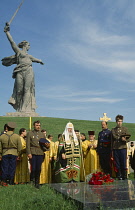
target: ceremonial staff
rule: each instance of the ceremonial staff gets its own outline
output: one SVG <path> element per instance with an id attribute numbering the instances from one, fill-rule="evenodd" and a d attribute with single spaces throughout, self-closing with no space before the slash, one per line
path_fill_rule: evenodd
<path id="1" fill-rule="evenodd" d="M 79 136 L 79 141 L 80 145 L 79 143 L 80 148 L 81 158 L 81 165 L 83 169 L 83 175 L 84 177 L 83 176 L 85 183 L 86 181 L 86 176 L 84 164 L 84 161 L 82 147 L 82 141 L 80 137 L 80 134 Z"/>

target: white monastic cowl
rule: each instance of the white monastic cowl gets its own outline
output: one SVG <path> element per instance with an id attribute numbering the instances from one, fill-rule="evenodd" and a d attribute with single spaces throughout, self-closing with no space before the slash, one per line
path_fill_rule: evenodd
<path id="1" fill-rule="evenodd" d="M 63 133 L 64 136 L 65 134 L 65 141 L 67 145 L 70 145 L 71 143 L 70 134 L 69 136 L 68 128 L 72 128 L 72 134 L 74 141 L 76 147 L 79 143 L 77 137 L 75 133 L 73 124 L 70 122 L 68 123 L 67 124 Z"/>

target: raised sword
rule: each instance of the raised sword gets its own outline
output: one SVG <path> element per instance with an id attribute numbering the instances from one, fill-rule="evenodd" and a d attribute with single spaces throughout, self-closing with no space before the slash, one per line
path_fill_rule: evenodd
<path id="1" fill-rule="evenodd" d="M 5 24 L 9 26 L 12 22 L 16 15 L 22 5 L 24 1 L 25 0 L 22 0 L 22 1 L 18 7 L 15 12 L 11 18 L 9 22 L 8 22 Z"/>

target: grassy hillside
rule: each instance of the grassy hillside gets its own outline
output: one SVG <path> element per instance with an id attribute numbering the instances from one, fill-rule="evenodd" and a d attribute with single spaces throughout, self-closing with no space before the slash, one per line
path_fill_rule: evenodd
<path id="1" fill-rule="evenodd" d="M 62 194 L 57 193 L 52 189 L 49 188 L 49 185 L 46 185 L 42 186 L 40 190 L 38 190 L 34 187 L 28 184 L 26 185 L 19 185 L 4 187 L 0 187 L 1 194 L 0 199 L 0 209 L 3 210 L 25 210 L 23 209 L 30 210 L 39 210 L 43 209 L 48 210 L 59 210 L 57 209 L 64 210 L 75 210 L 80 209 L 75 203 L 73 200 L 63 198 Z"/>
<path id="2" fill-rule="evenodd" d="M 99 131 L 101 131 L 101 122 L 99 121 L 78 120 L 72 119 L 54 118 L 47 117 L 33 117 L 32 120 L 33 123 L 36 120 L 40 120 L 41 122 L 41 128 L 47 130 L 47 134 L 52 134 L 54 137 L 54 141 L 58 139 L 57 138 L 58 134 L 63 133 L 64 130 L 66 125 L 69 121 L 73 123 L 75 129 L 77 129 L 81 132 L 85 133 L 87 135 L 89 130 L 94 130 L 97 138 Z M 4 130 L 3 129 L 3 125 L 8 122 L 11 121 L 13 121 L 17 123 L 17 127 L 15 131 L 17 134 L 19 130 L 19 129 L 23 127 L 27 129 L 28 132 L 29 128 L 29 117 L 0 117 L 0 131 Z M 130 140 L 134 141 L 135 139 L 135 123 L 123 123 L 123 126 L 126 126 L 129 130 L 132 136 Z M 116 126 L 116 123 L 114 122 L 108 122 L 108 125 L 109 129 L 110 129 Z"/>

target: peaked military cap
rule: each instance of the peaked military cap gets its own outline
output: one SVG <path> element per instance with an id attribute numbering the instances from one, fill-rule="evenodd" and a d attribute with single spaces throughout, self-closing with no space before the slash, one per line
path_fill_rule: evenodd
<path id="1" fill-rule="evenodd" d="M 14 122 L 9 122 L 8 121 L 7 126 L 11 128 L 16 128 L 16 123 Z"/>

